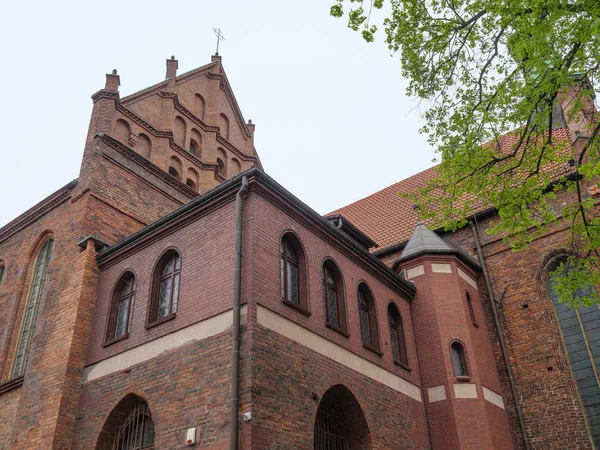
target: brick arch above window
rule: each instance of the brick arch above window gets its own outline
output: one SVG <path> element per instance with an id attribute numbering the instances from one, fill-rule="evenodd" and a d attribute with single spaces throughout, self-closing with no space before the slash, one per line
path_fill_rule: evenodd
<path id="1" fill-rule="evenodd" d="M 179 306 L 182 260 L 180 252 L 175 248 L 169 248 L 159 257 L 155 266 L 152 274 L 151 295 L 148 307 L 147 322 L 147 328 L 151 327 L 175 318 Z"/>

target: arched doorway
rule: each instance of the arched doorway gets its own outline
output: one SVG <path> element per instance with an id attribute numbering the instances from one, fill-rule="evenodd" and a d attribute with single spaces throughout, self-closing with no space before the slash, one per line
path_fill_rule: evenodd
<path id="1" fill-rule="evenodd" d="M 96 450 L 155 450 L 154 441 L 155 435 L 154 424 L 150 410 L 147 403 L 141 398 L 133 394 L 129 394 L 120 401 L 110 414 L 103 427 L 96 445 Z"/>
<path id="2" fill-rule="evenodd" d="M 365 417 L 358 402 L 350 390 L 342 385 L 334 385 L 323 395 L 317 411 L 314 430 L 314 450 L 371 450 L 370 434 Z"/>

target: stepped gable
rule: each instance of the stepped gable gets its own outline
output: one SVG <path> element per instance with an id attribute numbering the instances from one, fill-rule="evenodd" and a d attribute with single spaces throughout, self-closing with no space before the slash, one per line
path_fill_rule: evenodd
<path id="1" fill-rule="evenodd" d="M 437 176 L 436 166 L 427 169 L 355 202 L 331 212 L 326 216 L 339 214 L 351 221 L 357 228 L 379 244 L 378 253 L 388 248 L 407 241 L 419 222 L 419 216 L 410 200 L 397 194 L 401 193 L 411 193 L 426 186 L 427 180 Z M 545 165 L 545 170 L 555 173 L 556 178 L 568 175 L 572 168 L 558 163 L 550 162 Z M 571 142 L 571 137 L 568 127 L 553 130 L 553 141 L 564 141 Z M 511 134 L 500 137 L 502 151 L 508 151 L 518 140 L 517 135 Z M 490 206 L 481 204 L 473 213 L 485 210 Z M 568 144 L 566 151 L 573 152 L 572 146 Z"/>

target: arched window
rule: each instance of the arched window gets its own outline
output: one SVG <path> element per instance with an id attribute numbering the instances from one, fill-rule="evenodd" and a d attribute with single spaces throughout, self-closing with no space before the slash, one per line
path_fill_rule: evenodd
<path id="1" fill-rule="evenodd" d="M 168 171 L 170 175 L 178 179 L 181 179 L 182 169 L 182 164 L 180 160 L 174 156 L 171 156 L 169 160 L 169 166 Z"/>
<path id="2" fill-rule="evenodd" d="M 374 299 L 370 290 L 365 283 L 361 283 L 358 288 L 357 294 L 359 309 L 359 315 L 361 330 L 361 336 L 363 344 L 368 347 L 378 350 L 379 348 L 379 343 L 376 317 Z"/>
<path id="3" fill-rule="evenodd" d="M 341 274 L 335 263 L 331 260 L 326 260 L 323 266 L 323 287 L 324 299 L 326 310 L 326 324 L 340 331 L 345 332 L 346 326 L 345 313 L 344 294 Z"/>
<path id="4" fill-rule="evenodd" d="M 199 144 L 193 139 L 191 139 L 190 142 L 189 152 L 193 155 L 199 155 Z"/>
<path id="5" fill-rule="evenodd" d="M 455 376 L 459 378 L 469 377 L 469 373 L 467 363 L 464 346 L 460 342 L 456 341 L 451 344 L 451 352 L 452 362 L 454 370 Z"/>
<path id="6" fill-rule="evenodd" d="M 478 325 L 475 314 L 471 298 L 469 293 L 467 291 L 466 293 L 466 300 L 470 316 L 473 326 L 478 327 Z"/>
<path id="7" fill-rule="evenodd" d="M 281 247 L 281 295 L 283 299 L 300 306 L 299 266 L 299 259 L 296 251 L 289 237 L 285 236 L 282 240 Z"/>
<path id="8" fill-rule="evenodd" d="M 168 250 L 160 259 L 154 272 L 152 296 L 150 306 L 149 324 L 158 323 L 162 321 L 175 316 L 178 307 L 181 265 L 181 258 L 179 253 L 175 250 Z"/>
<path id="9" fill-rule="evenodd" d="M 106 340 L 107 342 L 127 336 L 130 330 L 132 314 L 136 288 L 135 277 L 131 272 L 126 272 L 120 279 L 116 285 L 111 301 Z"/>
<path id="10" fill-rule="evenodd" d="M 5 270 L 5 266 L 3 261 L 1 259 L 0 261 L 0 288 L 1 288 L 4 275 Z"/>
<path id="11" fill-rule="evenodd" d="M 95 446 L 95 450 L 154 450 L 155 440 L 155 430 L 152 415 L 147 403 L 139 397 L 133 394 L 129 394 L 114 408 L 105 422 Z"/>
<path id="12" fill-rule="evenodd" d="M 225 178 L 227 178 L 227 173 L 228 175 L 226 160 L 227 162 L 227 155 L 225 151 L 221 148 L 220 147 L 217 151 L 217 173 L 224 177 Z"/>
<path id="13" fill-rule="evenodd" d="M 592 439 L 596 447 L 600 449 L 600 376 L 600 334 L 598 330 L 600 323 L 600 309 L 597 305 L 575 308 L 559 301 L 558 295 L 552 281 L 552 274 L 562 263 L 567 271 L 572 270 L 566 255 L 555 260 L 548 268 L 546 280 L 548 292 L 555 309 L 557 320 L 563 336 L 564 347 L 570 361 L 573 375 L 587 418 Z M 588 294 L 587 289 L 575 294 L 583 296 Z"/>
<path id="14" fill-rule="evenodd" d="M 396 306 L 391 302 L 388 307 L 388 319 L 390 331 L 390 340 L 393 358 L 395 362 L 403 366 L 408 367 L 408 359 L 405 336 L 402 319 Z"/>
<path id="15" fill-rule="evenodd" d="M 17 341 L 12 373 L 13 378 L 23 375 L 24 373 L 29 354 L 30 346 L 35 324 L 39 311 L 40 300 L 42 295 L 49 262 L 53 246 L 53 241 L 50 237 L 45 242 L 37 254 L 33 268 L 31 272 L 31 279 L 20 329 L 19 337 Z"/>
<path id="16" fill-rule="evenodd" d="M 308 315 L 308 309 L 305 254 L 299 239 L 293 232 L 286 232 L 282 237 L 280 243 L 280 293 L 283 302 Z"/>
<path id="17" fill-rule="evenodd" d="M 316 414 L 314 432 L 314 450 L 348 450 L 355 449 L 366 450 L 371 448 L 370 432 L 363 412 L 358 402 L 352 393 L 347 387 L 338 384 L 331 387 L 322 397 Z"/>
<path id="18" fill-rule="evenodd" d="M 190 187 L 195 190 L 198 190 L 199 175 L 197 171 L 193 168 L 189 168 L 188 170 L 186 184 Z"/>

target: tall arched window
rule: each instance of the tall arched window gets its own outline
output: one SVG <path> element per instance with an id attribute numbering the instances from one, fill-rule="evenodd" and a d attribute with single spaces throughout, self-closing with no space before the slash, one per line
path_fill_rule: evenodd
<path id="1" fill-rule="evenodd" d="M 154 273 L 152 294 L 150 306 L 149 324 L 159 323 L 175 316 L 178 307 L 181 265 L 181 258 L 179 253 L 175 250 L 168 250 L 160 259 L 157 265 Z"/>
<path id="2" fill-rule="evenodd" d="M 127 336 L 130 330 L 132 314 L 136 288 L 135 277 L 132 272 L 127 272 L 120 278 L 115 287 L 111 301 L 108 324 L 107 333 L 106 338 L 107 342 Z"/>
<path id="3" fill-rule="evenodd" d="M 377 324 L 373 294 L 365 283 L 361 283 L 358 288 L 357 294 L 359 309 L 359 315 L 361 330 L 361 337 L 364 345 L 373 349 L 379 350 L 379 344 Z"/>
<path id="4" fill-rule="evenodd" d="M 310 314 L 308 310 L 308 303 L 305 254 L 299 238 L 291 231 L 285 233 L 282 237 L 280 243 L 280 293 L 283 302 L 306 314 Z"/>
<path id="5" fill-rule="evenodd" d="M 600 334 L 598 330 L 600 323 L 600 309 L 598 305 L 578 308 L 572 308 L 568 305 L 559 302 L 558 295 L 552 283 L 552 272 L 556 270 L 562 262 L 567 270 L 571 270 L 566 255 L 554 261 L 548 269 L 546 282 L 549 294 L 555 309 L 557 318 L 563 337 L 564 346 L 570 361 L 574 380 L 583 404 L 592 439 L 596 447 L 600 449 L 600 378 L 598 374 L 600 370 Z M 588 292 L 581 292 L 580 295 L 586 295 Z"/>
<path id="6" fill-rule="evenodd" d="M 323 288 L 324 300 L 326 311 L 326 321 L 327 325 L 345 333 L 346 327 L 345 313 L 344 292 L 341 274 L 337 266 L 333 261 L 328 259 L 323 265 Z"/>
<path id="7" fill-rule="evenodd" d="M 53 246 L 53 240 L 49 237 L 38 252 L 35 261 L 31 274 L 31 279 L 20 329 L 19 337 L 16 346 L 15 355 L 13 364 L 12 377 L 17 377 L 24 374 L 25 369 L 29 354 L 31 341 L 39 311 L 40 300 L 42 295 L 49 262 Z"/>
<path id="8" fill-rule="evenodd" d="M 281 293 L 282 299 L 299 306 L 300 304 L 299 268 L 299 260 L 298 255 L 289 237 L 286 236 L 282 239 L 280 256 L 281 262 Z"/>
<path id="9" fill-rule="evenodd" d="M 478 327 L 478 325 L 475 314 L 471 298 L 469 293 L 467 291 L 466 293 L 466 300 L 470 316 L 473 326 Z"/>
<path id="10" fill-rule="evenodd" d="M 395 362 L 403 366 L 408 367 L 408 359 L 405 336 L 402 320 L 399 312 L 396 306 L 392 302 L 388 306 L 388 320 L 390 331 L 390 340 L 393 358 Z"/>
<path id="11" fill-rule="evenodd" d="M 466 358 L 465 350 L 463 346 L 460 342 L 456 341 L 451 344 L 451 355 L 454 372 L 456 377 L 461 378 L 470 377 Z"/>
<path id="12" fill-rule="evenodd" d="M 0 289 L 2 286 L 2 282 L 4 277 L 5 267 L 4 262 L 0 260 Z"/>

